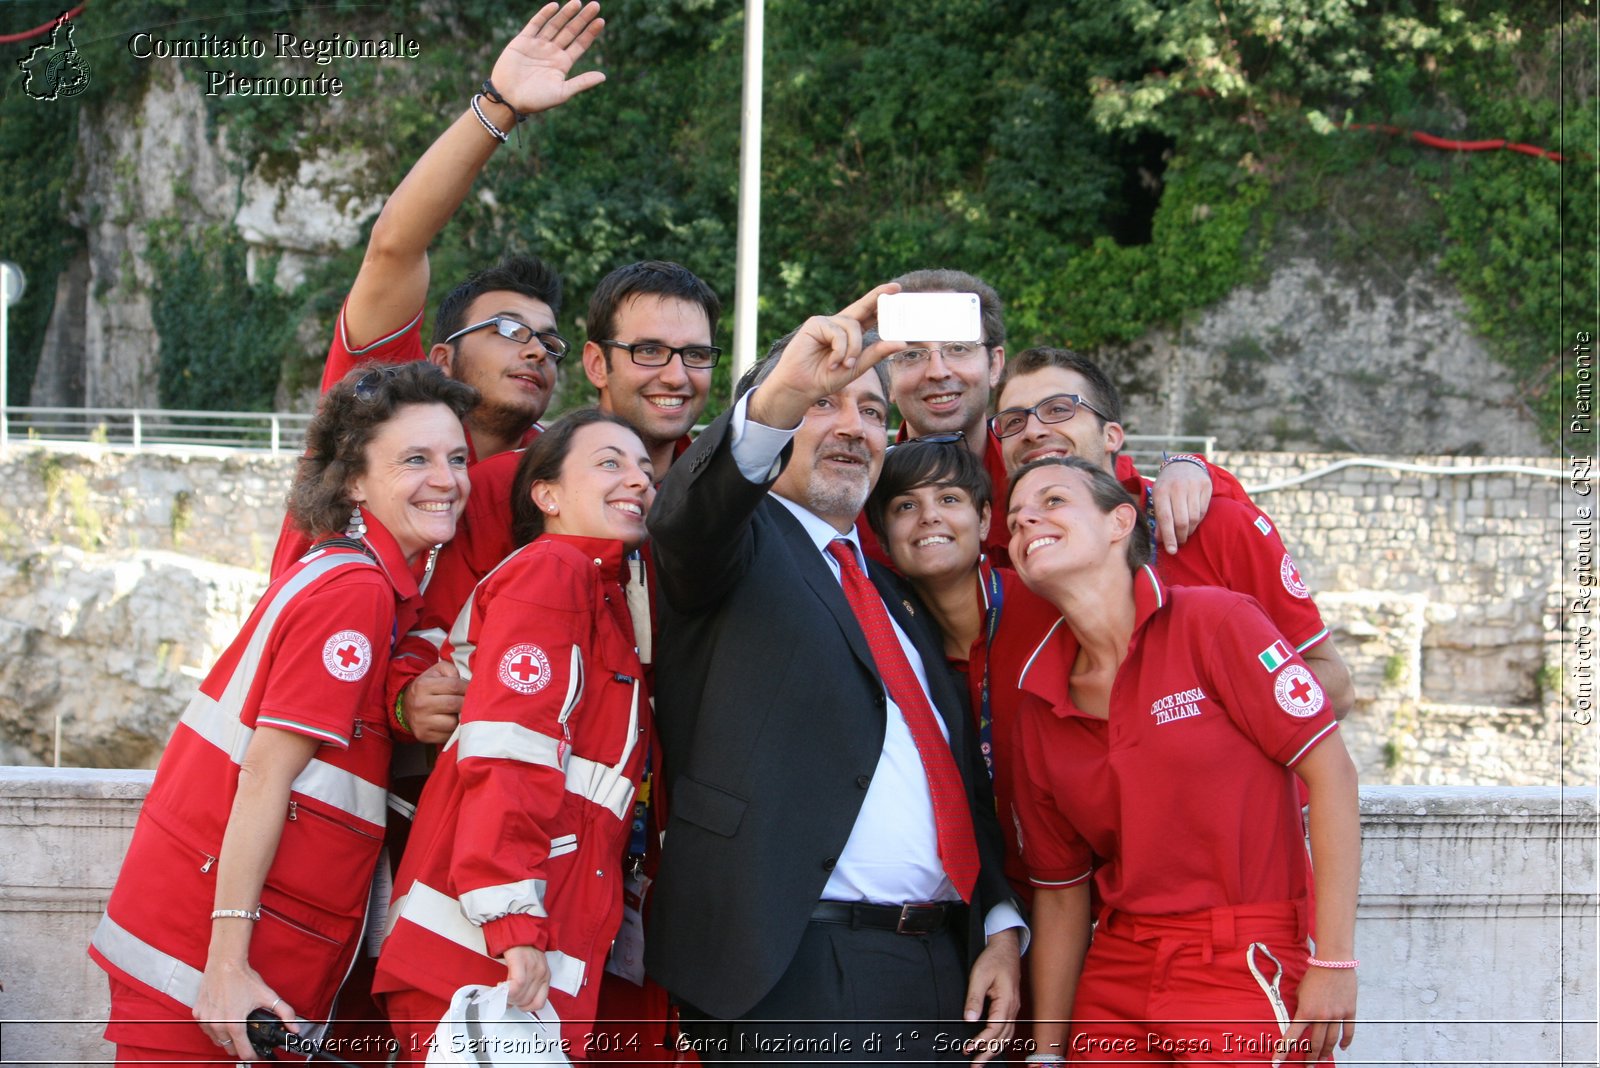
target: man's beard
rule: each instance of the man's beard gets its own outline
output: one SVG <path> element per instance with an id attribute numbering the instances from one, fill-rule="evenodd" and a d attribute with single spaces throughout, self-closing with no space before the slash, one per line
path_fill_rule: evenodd
<path id="1" fill-rule="evenodd" d="M 814 470 L 807 482 L 805 506 L 814 514 L 824 517 L 855 517 L 859 514 L 871 491 L 871 478 L 869 469 L 863 464 L 860 479 L 851 477 L 842 472 L 824 474 L 821 470 Z"/>
<path id="2" fill-rule="evenodd" d="M 518 438 L 530 428 L 543 414 L 543 409 L 530 398 L 529 403 L 517 405 L 493 405 L 487 401 L 481 401 L 469 414 L 466 421 L 471 425 L 499 438 Z"/>

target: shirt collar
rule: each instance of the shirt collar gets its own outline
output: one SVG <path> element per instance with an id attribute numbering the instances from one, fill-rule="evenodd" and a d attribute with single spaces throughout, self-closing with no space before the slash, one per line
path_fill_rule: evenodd
<path id="1" fill-rule="evenodd" d="M 1020 689 L 1048 701 L 1056 715 L 1063 717 L 1076 712 L 1070 700 L 1070 677 L 1072 665 L 1077 653 L 1078 642 L 1070 629 L 1063 619 L 1057 621 L 1039 644 L 1030 654 L 1021 671 L 1018 682 Z M 1145 564 L 1134 576 L 1135 623 L 1130 643 L 1135 640 L 1154 614 L 1169 602 L 1167 591 L 1151 566 Z"/>
<path id="2" fill-rule="evenodd" d="M 866 572 L 866 564 L 861 547 L 857 528 L 853 525 L 847 533 L 841 533 L 830 523 L 811 512 L 803 506 L 777 494 L 771 494 L 772 498 L 785 507 L 801 525 L 819 552 L 825 554 L 827 545 L 835 540 L 843 539 L 851 545 L 859 566 Z"/>
<path id="3" fill-rule="evenodd" d="M 603 578 L 617 582 L 624 582 L 629 574 L 627 566 L 628 551 L 620 541 L 613 539 L 597 538 L 546 532 L 539 537 L 561 542 L 573 546 L 595 562 L 600 569 Z"/>
<path id="4" fill-rule="evenodd" d="M 362 506 L 360 510 L 366 527 L 366 532 L 360 539 L 372 553 L 377 564 L 382 568 L 400 600 L 407 600 L 419 596 L 418 576 L 412 569 L 394 538 L 369 510 Z M 417 567 L 423 567 L 432 550 L 427 550 L 419 557 Z"/>

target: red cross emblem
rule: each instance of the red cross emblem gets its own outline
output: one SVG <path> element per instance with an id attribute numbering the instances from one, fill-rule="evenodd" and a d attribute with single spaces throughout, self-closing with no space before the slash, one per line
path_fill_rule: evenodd
<path id="1" fill-rule="evenodd" d="M 539 670 L 536 662 L 531 655 L 524 654 L 511 661 L 508 670 L 517 680 L 526 683 L 538 676 Z"/>
<path id="2" fill-rule="evenodd" d="M 1308 718 L 1318 713 L 1324 706 L 1323 690 L 1309 670 L 1298 664 L 1291 664 L 1282 671 L 1274 681 L 1274 695 L 1277 702 L 1284 711 L 1297 718 Z"/>
<path id="3" fill-rule="evenodd" d="M 512 646 L 503 653 L 497 674 L 501 683 L 514 691 L 525 694 L 535 694 L 549 684 L 550 676 L 550 662 L 545 652 L 537 645 L 524 643 Z"/>
<path id="4" fill-rule="evenodd" d="M 325 641 L 322 651 L 322 659 L 325 667 L 332 676 L 343 681 L 356 681 L 366 676 L 372 657 L 371 644 L 367 637 L 358 630 L 348 629 L 335 633 Z"/>

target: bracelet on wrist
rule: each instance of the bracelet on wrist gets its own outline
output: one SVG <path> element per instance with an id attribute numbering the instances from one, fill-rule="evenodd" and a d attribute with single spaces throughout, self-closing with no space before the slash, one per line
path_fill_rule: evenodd
<path id="1" fill-rule="evenodd" d="M 254 922 L 260 921 L 261 913 L 259 904 L 255 910 L 227 909 L 217 909 L 212 911 L 211 916 L 212 920 L 227 918 L 245 919 Z"/>
<path id="2" fill-rule="evenodd" d="M 393 716 L 396 724 L 400 730 L 409 735 L 413 734 L 405 718 L 403 709 L 404 697 L 402 692 L 396 696 L 393 712 Z"/>
<path id="3" fill-rule="evenodd" d="M 1185 462 L 1197 465 L 1204 471 L 1207 467 L 1207 462 L 1201 457 L 1195 454 L 1189 453 L 1164 454 L 1161 466 L 1162 471 L 1171 464 L 1179 462 Z"/>
<path id="4" fill-rule="evenodd" d="M 511 112 L 517 125 L 525 122 L 532 116 L 528 113 L 521 113 L 502 96 L 495 88 L 491 80 L 486 77 L 481 86 L 480 95 L 488 100 L 505 108 Z"/>
<path id="5" fill-rule="evenodd" d="M 1359 967 L 1359 960 L 1354 959 L 1346 961 L 1326 960 L 1310 957 L 1308 962 L 1311 966 L 1339 970 L 1353 970 Z"/>
<path id="6" fill-rule="evenodd" d="M 475 94 L 471 100 L 471 109 L 478 120 L 488 133 L 501 143 L 506 143 L 508 139 L 508 134 L 495 125 L 485 114 L 480 103 L 483 94 Z"/>

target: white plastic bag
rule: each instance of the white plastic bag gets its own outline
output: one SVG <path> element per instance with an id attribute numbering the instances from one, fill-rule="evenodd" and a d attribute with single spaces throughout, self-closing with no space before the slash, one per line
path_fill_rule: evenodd
<path id="1" fill-rule="evenodd" d="M 470 985 L 458 989 L 436 1031 L 425 1063 L 430 1066 L 466 1066 L 470 1068 L 498 1068 L 515 1065 L 570 1065 L 566 1041 L 561 1036 L 560 1017 L 548 1004 L 535 1015 L 509 1005 L 507 983 L 494 986 Z"/>

